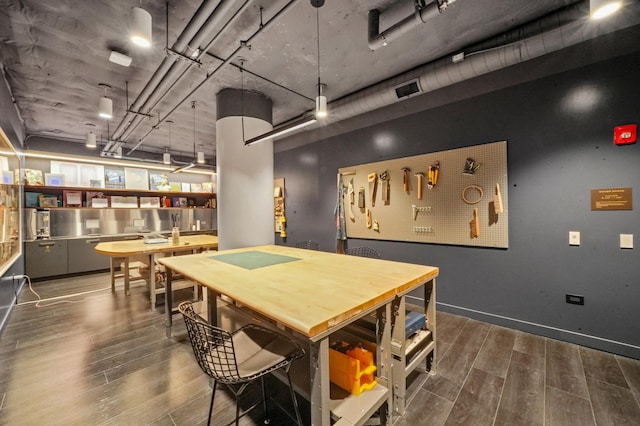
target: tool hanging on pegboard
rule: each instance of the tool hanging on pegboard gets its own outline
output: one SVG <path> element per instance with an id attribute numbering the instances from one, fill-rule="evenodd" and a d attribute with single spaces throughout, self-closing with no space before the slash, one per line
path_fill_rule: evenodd
<path id="1" fill-rule="evenodd" d="M 478 238 L 480 235 L 480 224 L 478 214 L 478 208 L 474 208 L 473 213 L 473 218 L 470 222 L 470 235 L 472 239 L 474 238 Z"/>
<path id="2" fill-rule="evenodd" d="M 382 195 L 382 200 L 386 206 L 389 204 L 390 179 L 389 174 L 387 170 L 384 171 L 379 174 L 379 179 L 381 183 Z"/>
<path id="3" fill-rule="evenodd" d="M 352 209 L 352 205 L 354 204 L 354 195 L 353 179 L 351 179 L 348 184 L 346 198 L 347 196 L 347 207 L 348 213 L 350 220 L 355 221 L 355 216 Z"/>
<path id="4" fill-rule="evenodd" d="M 410 179 L 409 174 L 411 170 L 411 169 L 407 167 L 403 167 L 402 169 L 403 173 L 403 188 L 404 192 L 408 194 L 409 192 L 409 185 Z"/>
<path id="5" fill-rule="evenodd" d="M 369 173 L 368 178 L 369 187 L 371 198 L 371 207 L 375 206 L 375 202 L 377 185 L 378 175 L 374 172 L 370 174 Z"/>
<path id="6" fill-rule="evenodd" d="M 439 161 L 436 161 L 435 164 L 429 166 L 428 171 L 428 175 L 427 186 L 429 189 L 433 189 L 437 183 L 438 180 L 440 164 Z"/>
<path id="7" fill-rule="evenodd" d="M 420 200 L 422 199 L 423 177 L 424 179 L 425 175 L 423 172 L 419 172 L 414 175 L 417 177 L 417 184 L 418 182 L 417 189 L 418 193 L 417 195 L 417 199 Z"/>

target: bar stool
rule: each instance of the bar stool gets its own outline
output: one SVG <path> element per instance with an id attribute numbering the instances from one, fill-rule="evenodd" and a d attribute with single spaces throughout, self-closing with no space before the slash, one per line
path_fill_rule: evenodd
<path id="1" fill-rule="evenodd" d="M 122 257 L 111 257 L 110 260 L 111 290 L 115 292 L 116 279 L 123 278 L 124 284 L 125 294 L 130 296 L 130 283 L 138 281 L 148 281 L 142 276 L 131 275 L 131 271 L 139 268 L 139 263 L 132 267 L 131 264 L 139 261 L 136 258 L 132 263 L 129 256 L 124 256 Z M 120 273 L 115 273 L 118 266 L 120 269 Z"/>

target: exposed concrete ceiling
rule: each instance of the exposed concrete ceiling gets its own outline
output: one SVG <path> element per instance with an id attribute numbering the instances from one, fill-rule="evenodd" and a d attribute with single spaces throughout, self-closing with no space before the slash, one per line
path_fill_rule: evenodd
<path id="1" fill-rule="evenodd" d="M 320 76 L 330 103 L 409 70 L 455 53 L 575 3 L 575 0 L 459 0 L 451 3 L 445 11 L 378 49 L 370 50 L 368 43 L 367 13 L 375 7 L 381 11 L 380 30 L 384 29 L 406 17 L 413 7 L 414 0 L 330 0 L 317 10 L 307 0 L 250 0 L 236 18 L 231 18 L 246 2 L 241 1 L 155 0 L 0 0 L 0 61 L 28 135 L 50 135 L 83 143 L 91 123 L 100 143 L 105 144 L 109 136 L 124 141 L 125 156 L 136 145 L 138 150 L 161 152 L 170 146 L 172 152 L 193 155 L 194 148 L 205 151 L 208 163 L 215 163 L 215 96 L 222 88 L 243 88 L 265 94 L 272 99 L 274 125 L 285 122 L 313 109 L 318 75 L 316 19 L 320 21 Z M 214 17 L 220 18 L 214 30 L 196 46 L 203 48 L 219 33 L 207 52 L 199 57 L 202 66 L 188 66 L 189 61 L 166 53 L 165 46 L 173 47 L 189 22 L 204 3 L 215 6 Z M 147 105 L 132 108 L 155 72 L 167 58 L 183 75 L 162 98 Z M 131 8 L 141 6 L 153 16 L 153 46 L 149 49 L 137 48 L 127 39 Z M 98 102 L 105 92 L 100 83 L 111 85 L 108 95 L 113 101 L 114 117 L 109 123 L 97 116 Z M 113 49 L 132 57 L 131 67 L 123 67 L 107 60 Z M 186 44 L 178 52 L 189 56 L 194 47 Z M 240 57 L 244 59 L 245 72 L 240 72 Z M 128 113 L 127 109 L 143 113 L 149 117 Z M 259 31 L 261 22 L 268 25 Z"/>

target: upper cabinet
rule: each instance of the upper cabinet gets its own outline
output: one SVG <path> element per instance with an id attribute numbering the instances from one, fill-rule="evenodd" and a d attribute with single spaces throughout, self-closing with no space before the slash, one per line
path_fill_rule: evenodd
<path id="1" fill-rule="evenodd" d="M 0 127 L 0 175 L 2 178 L 0 185 L 0 277 L 18 259 L 22 252 L 21 223 L 20 206 L 21 206 L 19 182 L 16 182 L 14 176 L 20 173 L 20 163 L 18 155 L 11 143 Z"/>

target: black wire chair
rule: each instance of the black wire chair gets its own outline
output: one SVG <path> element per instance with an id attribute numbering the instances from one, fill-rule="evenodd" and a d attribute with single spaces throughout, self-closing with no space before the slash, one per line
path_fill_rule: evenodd
<path id="1" fill-rule="evenodd" d="M 301 241 L 296 243 L 294 247 L 298 248 L 313 250 L 319 250 L 319 243 L 316 242 L 312 240 L 308 240 L 306 241 Z"/>
<path id="2" fill-rule="evenodd" d="M 365 257 L 370 258 L 380 259 L 380 254 L 375 250 L 371 248 L 367 247 L 356 247 L 352 248 L 345 249 L 345 254 L 353 256 Z"/>
<path id="3" fill-rule="evenodd" d="M 261 379 L 262 397 L 265 414 L 265 425 L 269 420 L 264 375 L 283 368 L 288 378 L 290 392 L 298 425 L 302 425 L 300 414 L 289 371 L 293 361 L 306 355 L 304 350 L 293 341 L 282 334 L 254 324 L 245 325 L 233 333 L 209 324 L 194 311 L 192 303 L 188 301 L 180 304 L 178 308 L 183 316 L 196 360 L 203 371 L 214 380 L 207 425 L 211 420 L 217 382 L 227 385 L 236 398 L 236 417 L 235 424 L 239 425 L 240 411 L 238 400 L 247 386 L 257 379 Z M 242 413 L 243 416 L 262 402 L 258 401 Z"/>

